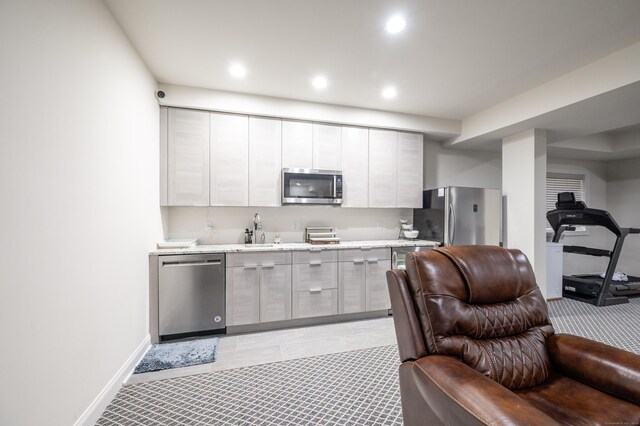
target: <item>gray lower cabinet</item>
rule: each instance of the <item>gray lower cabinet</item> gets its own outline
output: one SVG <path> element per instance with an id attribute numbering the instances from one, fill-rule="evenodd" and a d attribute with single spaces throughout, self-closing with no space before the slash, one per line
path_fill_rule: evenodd
<path id="1" fill-rule="evenodd" d="M 291 252 L 268 252 L 264 253 L 232 253 L 227 255 L 226 288 L 227 325 L 233 326 L 291 319 Z"/>
<path id="2" fill-rule="evenodd" d="M 339 313 L 350 313 L 366 311 L 366 265 L 364 259 L 351 259 L 353 260 L 339 262 Z"/>
<path id="3" fill-rule="evenodd" d="M 334 315 L 338 313 L 338 277 L 337 250 L 329 250 L 311 249 L 313 250 L 294 251 L 292 258 L 293 265 L 292 270 L 293 283 L 292 318 L 301 318 Z"/>
<path id="4" fill-rule="evenodd" d="M 226 297 L 227 319 L 227 325 L 240 325 L 258 323 L 260 320 L 260 284 L 259 271 L 257 266 L 246 266 L 242 267 L 227 267 L 226 274 Z"/>
<path id="5" fill-rule="evenodd" d="M 389 259 L 380 259 L 373 261 L 367 261 L 366 268 L 366 310 L 371 311 L 389 309 L 391 308 L 390 298 L 387 286 L 386 277 L 386 271 L 392 267 Z"/>
<path id="6" fill-rule="evenodd" d="M 348 249 L 339 251 L 339 313 L 349 313 L 390 309 L 390 300 L 386 280 L 386 271 L 391 268 L 391 248 L 365 249 Z"/>
<path id="7" fill-rule="evenodd" d="M 277 321 L 291 319 L 291 265 L 276 265 L 272 266 L 262 266 L 260 269 L 260 322 L 264 322 Z"/>

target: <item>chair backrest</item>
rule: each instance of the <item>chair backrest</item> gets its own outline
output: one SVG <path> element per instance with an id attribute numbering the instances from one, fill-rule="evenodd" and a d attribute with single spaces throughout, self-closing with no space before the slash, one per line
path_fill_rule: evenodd
<path id="1" fill-rule="evenodd" d="M 425 351 L 429 354 L 448 355 L 459 359 L 466 364 L 509 389 L 522 389 L 540 384 L 547 379 L 551 367 L 546 348 L 546 340 L 554 331 L 549 320 L 546 303 L 536 283 L 534 273 L 525 255 L 518 250 L 509 250 L 495 246 L 454 246 L 409 254 L 406 262 L 409 292 L 413 300 L 415 315 L 414 321 L 420 324 Z"/>

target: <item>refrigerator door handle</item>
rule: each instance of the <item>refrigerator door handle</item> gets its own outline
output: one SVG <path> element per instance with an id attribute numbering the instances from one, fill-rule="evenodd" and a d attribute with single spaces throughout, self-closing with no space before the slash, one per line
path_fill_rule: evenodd
<path id="1" fill-rule="evenodd" d="M 454 245 L 455 235 L 455 213 L 453 205 L 453 203 L 449 203 L 449 216 L 450 214 L 449 223 L 449 227 L 450 245 Z"/>

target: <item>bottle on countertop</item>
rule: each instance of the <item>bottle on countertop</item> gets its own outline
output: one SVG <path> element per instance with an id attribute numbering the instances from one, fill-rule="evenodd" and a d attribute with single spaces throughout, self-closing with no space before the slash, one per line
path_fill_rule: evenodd
<path id="1" fill-rule="evenodd" d="M 278 232 L 276 232 L 274 239 L 274 244 L 280 244 L 281 242 L 280 236 Z"/>
<path id="2" fill-rule="evenodd" d="M 246 230 L 245 228 L 244 240 L 245 244 L 251 244 L 252 240 L 252 232 L 247 228 Z"/>

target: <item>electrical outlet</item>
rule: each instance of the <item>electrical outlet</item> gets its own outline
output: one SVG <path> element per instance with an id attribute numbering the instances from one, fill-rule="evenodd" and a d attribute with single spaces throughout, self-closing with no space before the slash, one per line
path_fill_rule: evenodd
<path id="1" fill-rule="evenodd" d="M 302 229 L 302 225 L 300 221 L 294 221 L 292 224 L 292 230 L 295 231 L 301 231 Z"/>

